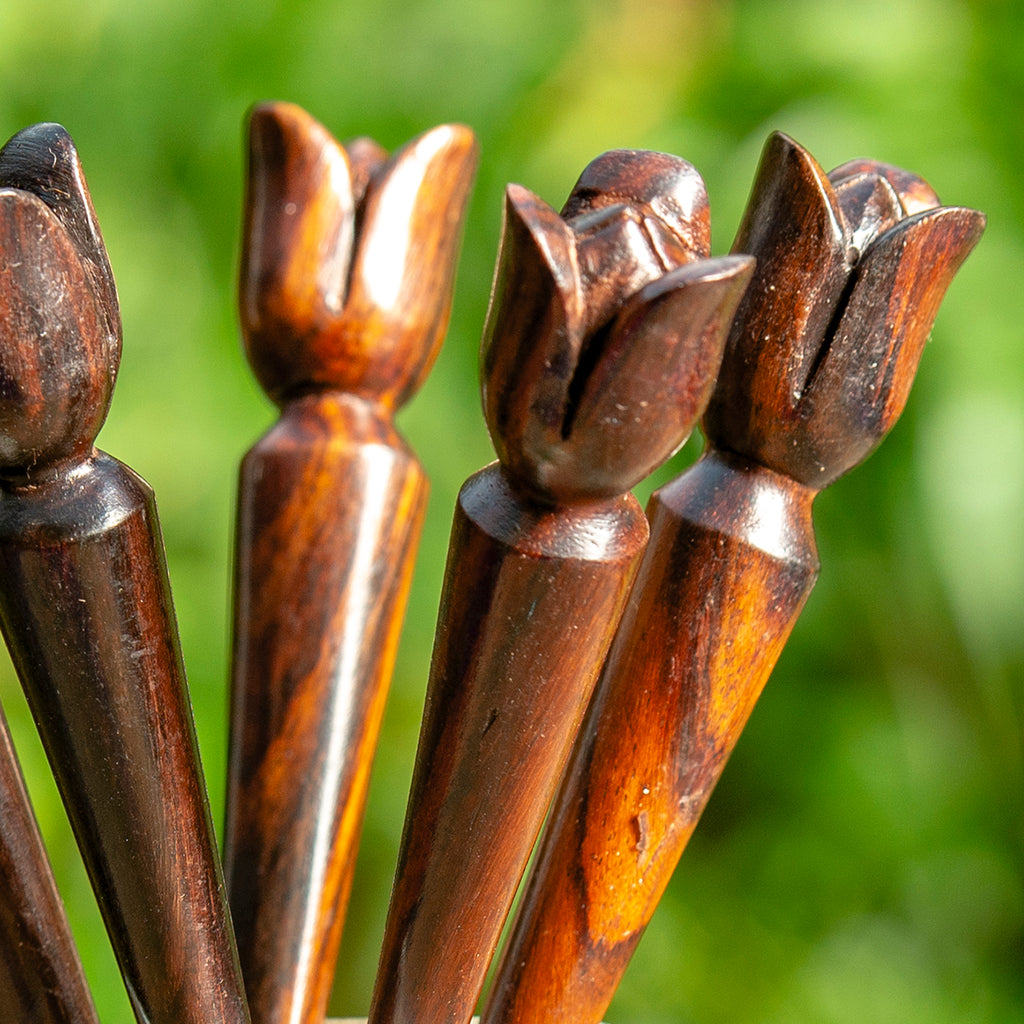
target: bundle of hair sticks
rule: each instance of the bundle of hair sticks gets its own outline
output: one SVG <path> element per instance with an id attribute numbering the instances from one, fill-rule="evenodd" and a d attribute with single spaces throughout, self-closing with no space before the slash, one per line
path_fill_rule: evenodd
<path id="1" fill-rule="evenodd" d="M 942 205 L 925 180 L 890 165 L 859 159 L 828 172 L 788 136 L 768 139 L 730 256 L 712 257 L 706 188 L 694 166 L 676 156 L 628 149 L 601 154 L 584 169 L 560 212 L 522 186 L 510 184 L 480 356 L 483 412 L 498 458 L 466 481 L 457 500 L 418 750 L 368 1024 L 469 1024 L 521 882 L 519 907 L 482 1006 L 482 1024 L 598 1024 L 819 573 L 811 511 L 816 494 L 869 456 L 899 417 L 944 292 L 985 227 L 980 212 Z M 60 791 L 139 1024 L 322 1024 L 335 968 L 374 758 L 427 500 L 427 476 L 393 419 L 427 377 L 447 330 L 461 230 L 478 154 L 471 130 L 450 124 L 427 131 L 390 155 L 366 138 L 342 145 L 301 108 L 280 102 L 251 112 L 239 306 L 246 355 L 281 416 L 242 460 L 238 493 L 228 787 L 223 859 L 219 856 L 198 754 L 154 495 L 140 476 L 93 446 L 111 400 L 122 344 L 118 295 L 76 148 L 58 124 L 24 129 L 0 150 L 0 624 Z M 95 1024 L 95 1011 L 2 715 L 0 719 L 0 1019 L 32 1024 Z M 630 490 L 678 450 L 699 423 L 706 442 L 701 459 L 640 507 Z"/>

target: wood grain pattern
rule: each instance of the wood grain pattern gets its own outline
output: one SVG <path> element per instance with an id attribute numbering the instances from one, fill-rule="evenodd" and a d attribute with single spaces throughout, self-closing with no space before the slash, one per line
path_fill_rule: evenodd
<path id="1" fill-rule="evenodd" d="M 31 1024 L 97 1024 L 97 1018 L 75 945 L 13 748 L 5 717 L 0 711 L 0 1015 L 3 1019 Z"/>
<path id="2" fill-rule="evenodd" d="M 411 1024 L 419 1020 L 465 1024 L 473 1012 L 491 956 L 622 609 L 647 537 L 647 524 L 628 489 L 682 444 L 706 404 L 729 322 L 752 269 L 747 259 L 707 260 L 707 201 L 698 175 L 686 162 L 660 154 L 617 152 L 600 157 L 586 170 L 560 216 L 522 187 L 508 188 L 504 234 L 482 351 L 485 414 L 500 460 L 466 481 L 456 511 L 420 742 L 370 1018 L 371 1024 Z M 673 405 L 653 408 L 671 393 Z"/>
<path id="3" fill-rule="evenodd" d="M 430 370 L 447 327 L 461 223 L 477 161 L 473 134 L 458 126 L 440 126 L 414 140 L 391 158 L 368 139 L 342 147 L 305 112 L 286 103 L 256 108 L 250 121 L 250 157 L 240 295 L 245 346 L 257 378 L 282 408 L 279 422 L 245 455 L 240 476 L 236 554 L 232 717 L 225 864 L 243 971 L 255 1024 L 320 1024 L 326 1011 L 355 862 L 368 785 L 427 499 L 428 480 L 391 419 Z"/>
<path id="4" fill-rule="evenodd" d="M 758 266 L 730 333 L 720 375 L 704 421 L 709 450 L 692 469 L 653 495 L 649 510 L 652 538 L 555 805 L 483 1018 L 484 1024 L 600 1021 L 697 821 L 813 585 L 818 569 L 811 517 L 811 501 L 820 489 L 870 454 L 902 410 L 925 338 L 949 281 L 980 235 L 985 220 L 974 211 L 938 207 L 926 184 L 897 169 L 862 161 L 825 175 L 805 150 L 778 134 L 769 141 L 734 251 L 754 254 Z"/>
<path id="5" fill-rule="evenodd" d="M 196 745 L 152 490 L 130 470 L 93 448 L 93 439 L 104 418 L 116 371 L 120 334 L 116 295 L 74 147 L 59 125 L 40 125 L 19 134 L 0 154 L 0 193 L 0 248 L 5 256 L 0 278 L 0 547 L 0 622 L 63 798 L 140 1024 L 198 1024 L 212 1020 L 242 1024 L 248 1020 Z"/>

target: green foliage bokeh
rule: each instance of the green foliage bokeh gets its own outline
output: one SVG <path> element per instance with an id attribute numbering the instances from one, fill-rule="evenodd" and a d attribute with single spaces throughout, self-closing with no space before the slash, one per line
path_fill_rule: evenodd
<path id="1" fill-rule="evenodd" d="M 945 201 L 985 210 L 990 226 L 944 302 L 905 415 L 875 457 L 822 496 L 815 509 L 823 574 L 607 1017 L 616 1024 L 924 1022 L 1024 1022 L 1024 770 L 1021 745 L 1024 662 L 1024 357 L 1024 196 L 1013 170 L 1024 165 L 1024 16 L 1010 3 L 933 0 L 844 2 L 715 0 L 517 0 L 199 3 L 50 0 L 44 19 L 28 5 L 0 6 L 0 126 L 5 137 L 33 121 L 58 120 L 72 132 L 81 154 L 118 282 L 126 337 L 119 385 L 100 445 L 147 477 L 157 492 L 207 781 L 217 823 L 222 820 L 225 765 L 228 581 L 236 462 L 274 416 L 249 374 L 238 341 L 234 301 L 243 172 L 242 117 L 256 100 L 299 102 L 341 138 L 368 133 L 390 149 L 434 123 L 463 120 L 478 132 L 483 157 L 468 221 L 451 329 L 435 372 L 400 421 L 433 480 L 432 500 L 374 782 L 331 1012 L 365 1015 L 404 811 L 454 497 L 463 479 L 492 457 L 477 401 L 476 350 L 489 292 L 505 182 L 521 182 L 558 207 L 585 163 L 605 148 L 655 148 L 686 156 L 703 172 L 711 199 L 715 253 L 728 251 L 766 135 L 780 128 L 808 147 L 825 167 L 869 155 L 925 174 Z M 0 689 L 103 1021 L 131 1019 L 97 910 L 11 668 L 3 665 Z M 659 479 L 684 468 L 700 447 L 691 443 Z"/>

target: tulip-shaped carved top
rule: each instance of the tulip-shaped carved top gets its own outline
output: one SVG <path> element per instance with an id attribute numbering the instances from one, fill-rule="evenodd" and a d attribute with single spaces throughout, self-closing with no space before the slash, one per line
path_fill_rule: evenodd
<path id="1" fill-rule="evenodd" d="M 390 157 L 372 140 L 360 139 L 343 148 L 320 124 L 296 105 L 277 103 L 256 107 L 250 118 L 248 194 L 246 198 L 240 288 L 241 323 L 249 360 L 262 386 L 278 404 L 308 392 L 326 390 L 348 391 L 393 409 L 402 404 L 426 377 L 438 352 L 448 322 L 462 221 L 477 161 L 476 141 L 469 129 L 456 125 L 440 126 L 412 140 Z"/>
<path id="2" fill-rule="evenodd" d="M 50 464 L 87 457 L 107 414 L 120 357 L 121 325 L 115 284 L 76 149 L 68 133 L 58 124 L 37 124 L 15 135 L 0 151 L 0 476 L 15 479 L 42 475 Z"/>
<path id="3" fill-rule="evenodd" d="M 984 230 L 985 216 L 971 209 L 939 206 L 939 199 L 925 181 L 895 167 L 865 160 L 848 163 L 826 175 L 806 150 L 782 134 L 774 134 L 766 146 L 748 206 L 733 248 L 757 257 L 757 269 L 730 332 L 718 384 L 705 417 L 705 431 L 716 446 L 737 452 L 819 491 L 863 460 L 881 441 L 904 408 L 922 350 L 947 287 Z"/>
<path id="4" fill-rule="evenodd" d="M 514 184 L 507 188 L 504 229 L 482 347 L 484 412 L 500 460 L 513 482 L 546 502 L 588 502 L 624 493 L 682 446 L 706 405 L 720 361 L 725 334 L 753 267 L 749 257 L 709 258 L 709 212 L 703 181 L 689 162 L 659 153 L 617 150 L 598 157 L 583 172 L 560 215 L 527 190 Z"/>

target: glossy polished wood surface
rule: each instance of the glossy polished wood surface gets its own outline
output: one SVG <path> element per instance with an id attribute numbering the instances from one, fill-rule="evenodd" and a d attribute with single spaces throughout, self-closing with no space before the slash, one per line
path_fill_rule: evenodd
<path id="1" fill-rule="evenodd" d="M 429 489 L 422 467 L 393 426 L 392 415 L 428 374 L 447 328 L 461 224 L 476 164 L 476 142 L 467 128 L 443 125 L 414 139 L 391 158 L 368 139 L 341 146 L 307 113 L 289 104 L 270 104 L 252 112 L 240 303 L 246 351 L 261 383 L 282 408 L 280 420 L 245 457 L 241 470 L 237 525 L 232 725 L 225 863 L 243 972 L 255 1024 L 320 1024 L 326 1011 L 355 862 L 370 775 Z"/>
<path id="2" fill-rule="evenodd" d="M 0 621 L 73 826 L 140 1024 L 245 1024 L 248 1020 L 197 751 L 152 490 L 133 472 L 92 447 L 109 402 L 119 353 L 120 325 L 114 286 L 73 143 L 58 125 L 40 125 L 18 134 L 0 155 L 0 248 L 5 255 L 0 288 L 0 376 L 5 382 L 0 408 Z"/>
<path id="3" fill-rule="evenodd" d="M 63 906 L 29 800 L 4 716 L 0 711 L 0 1018 L 25 1024 L 97 1024 L 97 1018 Z"/>
<path id="4" fill-rule="evenodd" d="M 597 1023 L 602 1016 L 817 576 L 818 564 L 810 513 L 816 492 L 868 455 L 901 412 L 925 340 L 946 287 L 983 230 L 984 218 L 973 210 L 940 208 L 926 184 L 896 169 L 864 161 L 842 167 L 827 178 L 807 152 L 778 134 L 768 144 L 734 251 L 752 253 L 759 263 L 731 331 L 717 387 L 704 420 L 710 448 L 693 468 L 655 494 L 649 507 L 651 542 L 560 790 L 483 1018 L 484 1024 Z"/>
<path id="5" fill-rule="evenodd" d="M 681 445 L 707 402 L 729 323 L 752 269 L 748 259 L 707 260 L 708 216 L 703 184 L 686 161 L 656 153 L 616 152 L 597 159 L 584 173 L 560 216 L 519 186 L 508 189 L 504 234 L 482 351 L 485 416 L 501 460 L 469 479 L 458 498 L 419 747 L 370 1019 L 371 1024 L 464 1023 L 470 1019 L 504 921 L 626 599 L 648 530 L 629 488 Z"/>

